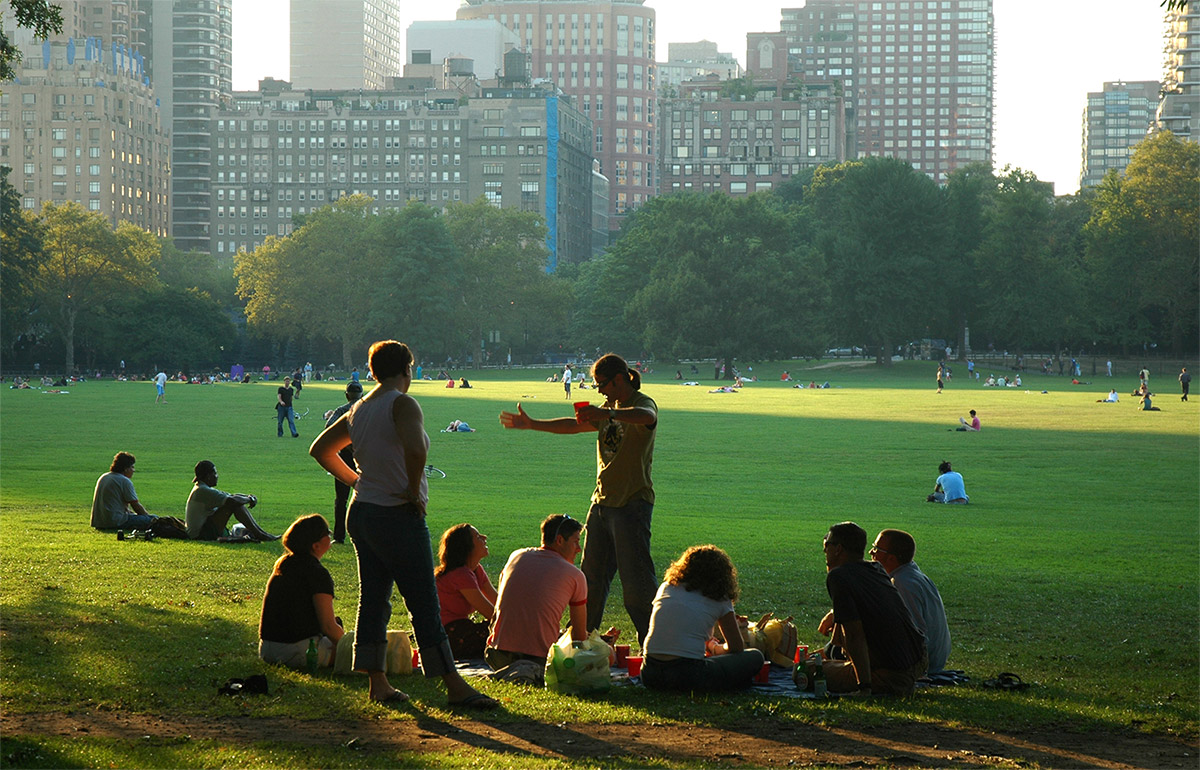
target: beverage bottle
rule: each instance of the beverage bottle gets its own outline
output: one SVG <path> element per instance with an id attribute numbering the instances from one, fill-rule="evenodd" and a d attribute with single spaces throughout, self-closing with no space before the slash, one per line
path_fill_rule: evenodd
<path id="1" fill-rule="evenodd" d="M 821 698 L 827 697 L 828 692 L 826 679 L 824 674 L 822 657 L 819 652 L 814 655 L 815 661 L 815 668 L 813 676 L 813 687 L 814 697 Z"/>
<path id="2" fill-rule="evenodd" d="M 797 650 L 796 662 L 793 671 L 793 680 L 798 690 L 803 691 L 807 691 L 812 689 L 813 683 L 808 671 L 808 660 L 806 656 L 799 654 L 799 649 Z"/>
<path id="3" fill-rule="evenodd" d="M 309 639 L 309 645 L 306 654 L 306 660 L 308 672 L 314 676 L 318 673 L 318 652 L 316 644 L 316 638 L 314 637 Z"/>

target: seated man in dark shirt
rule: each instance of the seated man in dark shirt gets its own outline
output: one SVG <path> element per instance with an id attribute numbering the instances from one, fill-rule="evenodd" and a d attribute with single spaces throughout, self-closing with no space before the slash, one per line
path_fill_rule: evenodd
<path id="1" fill-rule="evenodd" d="M 916 679 L 926 675 L 927 657 L 925 638 L 916 627 L 900 595 L 881 566 L 863 559 L 866 543 L 866 532 L 854 522 L 844 522 L 831 527 L 824 540 L 824 550 L 827 568 L 827 589 L 834 607 L 820 623 L 819 632 L 831 636 L 830 652 L 836 659 L 825 662 L 824 668 L 830 692 L 870 691 L 875 694 L 912 694 Z"/>

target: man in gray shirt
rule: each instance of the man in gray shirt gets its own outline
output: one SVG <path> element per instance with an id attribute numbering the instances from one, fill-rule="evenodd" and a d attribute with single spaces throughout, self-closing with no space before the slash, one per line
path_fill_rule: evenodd
<path id="1" fill-rule="evenodd" d="M 149 513 L 139 502 L 131 479 L 135 469 L 136 458 L 128 452 L 118 452 L 114 457 L 108 473 L 102 475 L 97 482 L 92 503 L 91 526 L 96 529 L 141 528 L 149 527 L 157 518 Z"/>
<path id="2" fill-rule="evenodd" d="M 928 674 L 943 672 L 950 651 L 951 641 L 944 606 L 937 588 L 912 560 L 915 552 L 915 541 L 909 533 L 895 529 L 885 529 L 879 533 L 870 552 L 872 559 L 884 568 L 908 609 L 917 628 L 925 635 L 928 654 Z"/>

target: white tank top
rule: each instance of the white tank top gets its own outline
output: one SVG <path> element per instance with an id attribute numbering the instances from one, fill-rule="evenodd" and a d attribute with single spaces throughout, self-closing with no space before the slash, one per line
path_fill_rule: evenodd
<path id="1" fill-rule="evenodd" d="M 397 434 L 392 417 L 393 403 L 402 395 L 399 391 L 391 390 L 378 396 L 369 397 L 356 402 L 347 415 L 349 430 L 357 464 L 360 470 L 360 480 L 356 486 L 353 499 L 382 506 L 396 506 L 412 502 L 407 495 L 409 485 L 404 448 Z M 427 481 L 423 473 L 419 489 L 420 503 L 427 503 L 428 497 Z M 422 430 L 426 452 L 429 446 L 429 436 Z"/>

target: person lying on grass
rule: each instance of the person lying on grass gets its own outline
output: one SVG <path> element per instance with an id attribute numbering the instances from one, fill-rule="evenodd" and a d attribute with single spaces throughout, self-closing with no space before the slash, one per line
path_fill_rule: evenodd
<path id="1" fill-rule="evenodd" d="M 271 535 L 260 526 L 247 509 L 256 507 L 257 499 L 254 495 L 230 494 L 217 489 L 218 475 L 214 464 L 208 460 L 202 460 L 194 467 L 194 485 L 186 503 L 186 525 L 189 538 L 196 540 L 214 540 L 230 536 L 225 527 L 232 516 L 245 528 L 245 537 L 255 542 L 266 542 L 279 539 L 279 535 Z"/>
<path id="2" fill-rule="evenodd" d="M 259 627 L 259 657 L 269 663 L 275 663 L 302 670 L 306 668 L 310 640 L 316 639 L 319 667 L 333 667 L 338 643 L 345 633 L 333 610 L 334 586 L 331 575 L 319 561 L 332 545 L 330 529 L 325 519 L 320 514 L 311 514 L 297 519 L 284 533 L 282 541 L 285 552 L 275 563 L 265 588 Z"/>
<path id="3" fill-rule="evenodd" d="M 740 689 L 749 686 L 764 662 L 762 651 L 745 648 L 733 607 L 738 595 L 737 571 L 727 554 L 715 545 L 703 545 L 690 548 L 669 567 L 654 599 L 649 631 L 645 640 L 642 682 L 651 689 L 690 691 L 716 691 Z M 726 641 L 723 646 L 713 642 L 713 628 L 718 625 Z M 706 658 L 706 648 L 714 653 Z"/>
<path id="4" fill-rule="evenodd" d="M 844 522 L 831 526 L 823 541 L 827 573 L 826 586 L 834 608 L 819 622 L 819 632 L 832 638 L 826 649 L 828 659 L 823 664 L 829 690 L 833 692 L 908 695 L 913 692 L 916 680 L 925 675 L 928 666 L 926 640 L 915 625 L 907 608 L 883 567 L 863 559 L 866 543 L 866 531 L 853 522 Z"/>

